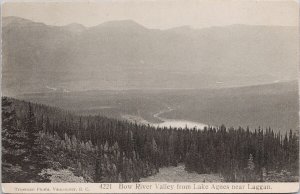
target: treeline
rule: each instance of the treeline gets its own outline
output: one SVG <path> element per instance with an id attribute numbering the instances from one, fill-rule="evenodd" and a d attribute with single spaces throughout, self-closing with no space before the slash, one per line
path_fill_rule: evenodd
<path id="1" fill-rule="evenodd" d="M 3 182 L 50 181 L 46 173 L 38 173 L 47 168 L 58 169 L 70 168 L 75 175 L 82 176 L 89 182 L 138 182 L 141 177 L 149 176 L 158 172 L 160 167 L 175 165 L 185 162 L 186 170 L 201 173 L 220 173 L 228 181 L 266 181 L 268 172 L 280 172 L 284 170 L 290 175 L 298 175 L 298 138 L 295 133 L 284 134 L 274 133 L 272 129 L 251 131 L 247 129 L 226 129 L 224 125 L 219 128 L 205 128 L 205 130 L 168 128 L 157 128 L 147 125 L 140 125 L 99 116 L 78 116 L 56 108 L 21 101 L 3 97 L 2 102 L 2 114 L 3 128 L 2 132 L 3 158 Z M 13 176 L 16 172 L 24 176 Z"/>

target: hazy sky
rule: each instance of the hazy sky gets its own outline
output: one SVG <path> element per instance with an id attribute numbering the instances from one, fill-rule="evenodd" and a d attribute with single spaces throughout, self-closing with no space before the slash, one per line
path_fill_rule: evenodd
<path id="1" fill-rule="evenodd" d="M 277 0 L 273 1 L 269 0 L 262 1 L 254 0 L 142 0 L 114 0 L 63 2 L 31 2 L 22 2 L 18 1 L 8 2 L 3 4 L 2 11 L 2 16 L 17 16 L 52 25 L 65 25 L 71 23 L 79 23 L 88 26 L 93 26 L 111 20 L 118 20 L 131 19 L 149 28 L 158 28 L 163 29 L 186 25 L 190 25 L 191 27 L 198 28 L 213 26 L 219 26 L 235 24 L 266 25 L 297 26 L 299 22 L 298 17 L 299 6 L 297 2 L 293 0 Z"/>

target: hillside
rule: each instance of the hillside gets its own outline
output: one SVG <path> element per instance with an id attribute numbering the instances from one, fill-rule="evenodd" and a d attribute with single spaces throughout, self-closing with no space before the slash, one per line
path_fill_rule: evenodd
<path id="1" fill-rule="evenodd" d="M 3 77 L 2 90 L 5 95 L 13 96 L 23 93 L 50 91 L 50 88 L 72 91 L 77 90 L 108 89 L 128 89 L 141 88 L 145 89 L 170 88 L 208 88 L 249 85 L 296 79 L 298 62 L 298 32 L 297 27 L 259 26 L 236 25 L 201 29 L 194 29 L 186 27 L 180 27 L 166 30 L 148 29 L 133 21 L 129 20 L 107 22 L 96 26 L 87 28 L 79 24 L 72 24 L 65 26 L 51 26 L 15 17 L 3 18 Z"/>
<path id="2" fill-rule="evenodd" d="M 218 174 L 222 176 L 222 180 L 229 182 L 276 181 L 298 182 L 298 135 L 291 131 L 283 135 L 270 129 L 252 131 L 247 128 L 229 129 L 223 125 L 217 128 L 206 128 L 202 130 L 196 130 L 176 128 L 155 128 L 148 125 L 139 125 L 98 116 L 76 116 L 53 107 L 2 97 L 2 182 L 8 183 L 13 182 L 48 182 L 53 181 L 107 182 L 138 182 L 144 178 L 158 173 L 160 168 L 169 167 L 180 165 L 181 172 L 174 172 L 173 175 L 177 176 L 181 174 L 193 179 L 201 177 L 213 178 L 215 176 L 199 176 L 195 174 Z M 162 170 L 158 177 L 163 178 L 162 174 L 167 171 Z M 60 176 L 67 172 L 70 177 Z M 58 112 L 57 117 L 53 117 L 54 111 Z M 269 180 L 268 174 L 272 174 L 272 180 Z M 183 172 L 182 163 L 186 166 Z M 207 181 L 202 179 L 197 181 Z"/>

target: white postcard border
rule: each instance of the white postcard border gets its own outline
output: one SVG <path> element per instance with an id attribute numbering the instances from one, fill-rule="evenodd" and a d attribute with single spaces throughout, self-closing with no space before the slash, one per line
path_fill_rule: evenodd
<path id="1" fill-rule="evenodd" d="M 279 183 L 263 183 L 259 182 L 245 183 L 199 183 L 201 182 L 191 183 L 188 182 L 184 183 L 178 183 L 156 182 L 141 182 L 137 183 L 2 183 L 2 192 L 5 193 L 75 193 L 290 193 L 299 192 L 299 182 Z"/>

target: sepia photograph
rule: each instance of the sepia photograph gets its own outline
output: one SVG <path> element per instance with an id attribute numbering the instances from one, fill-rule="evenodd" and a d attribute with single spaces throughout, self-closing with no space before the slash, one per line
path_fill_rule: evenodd
<path id="1" fill-rule="evenodd" d="M 1 110 L 1 175 L 2 183 L 120 183 L 118 189 L 126 188 L 126 183 L 207 183 L 299 183 L 299 91 L 298 87 L 299 65 L 299 1 L 291 0 L 114 0 L 90 1 L 11 1 L 2 2 L 1 9 L 2 49 Z M 159 184 L 158 189 L 184 189 L 180 185 L 174 186 Z M 111 185 L 100 184 L 102 189 Z M 194 185 L 194 189 L 200 189 L 200 185 Z M 260 189 L 253 186 L 255 192 Z M 21 189 L 16 192 L 26 191 Z"/>

